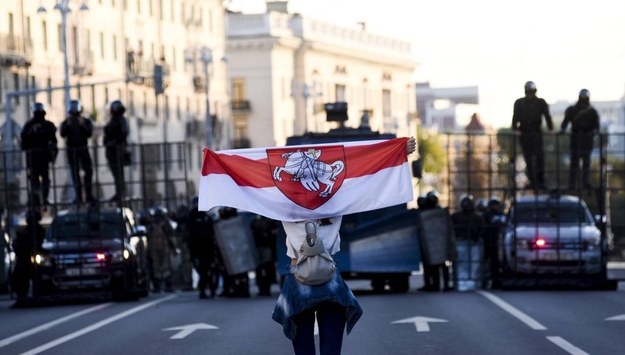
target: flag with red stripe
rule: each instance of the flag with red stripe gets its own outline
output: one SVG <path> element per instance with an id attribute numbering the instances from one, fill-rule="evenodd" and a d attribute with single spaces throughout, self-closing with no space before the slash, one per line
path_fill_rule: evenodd
<path id="1" fill-rule="evenodd" d="M 413 199 L 410 171 L 406 156 L 406 137 L 382 141 L 363 141 L 314 145 L 305 145 L 270 148 L 256 148 L 218 151 L 204 150 L 204 158 L 200 183 L 199 210 L 208 210 L 217 206 L 228 206 L 256 213 L 276 220 L 291 221 L 323 218 L 372 210 L 408 202 Z"/>

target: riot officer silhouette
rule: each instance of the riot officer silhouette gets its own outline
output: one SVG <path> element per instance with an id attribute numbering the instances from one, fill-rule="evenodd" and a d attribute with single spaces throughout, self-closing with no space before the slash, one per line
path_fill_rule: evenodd
<path id="1" fill-rule="evenodd" d="M 67 157 L 74 186 L 76 195 L 74 203 L 82 203 L 82 191 L 83 183 L 80 177 L 80 169 L 84 171 L 84 191 L 87 202 L 91 203 L 95 202 L 92 192 L 92 185 L 93 171 L 92 162 L 88 148 L 88 140 L 91 136 L 93 132 L 93 125 L 91 120 L 82 116 L 82 106 L 79 100 L 71 100 L 68 111 L 68 116 L 65 121 L 61 124 L 60 131 L 61 136 L 66 139 Z"/>
<path id="2" fill-rule="evenodd" d="M 553 124 L 551 115 L 549 111 L 549 107 L 545 100 L 536 96 L 537 89 L 534 82 L 528 81 L 524 85 L 525 93 L 525 97 L 517 99 L 514 104 L 514 108 L 512 124 L 512 128 L 520 132 L 520 142 L 526 166 L 526 174 L 529 180 L 528 188 L 544 188 L 545 183 L 544 172 L 544 158 L 542 129 L 541 129 L 543 115 L 549 130 L 553 131 Z"/>
<path id="3" fill-rule="evenodd" d="M 128 165 L 130 162 L 126 154 L 127 138 L 129 134 L 129 127 L 128 122 L 124 114 L 126 110 L 121 101 L 115 100 L 110 105 L 110 119 L 104 128 L 103 143 L 105 147 L 105 154 L 109 168 L 114 179 L 115 187 L 115 194 L 108 200 L 113 201 L 121 201 L 125 193 L 124 172 L 124 165 Z"/>
<path id="4" fill-rule="evenodd" d="M 36 102 L 32 107 L 32 117 L 24 126 L 21 132 L 21 149 L 26 152 L 27 169 L 30 186 L 29 205 L 35 207 L 40 206 L 42 201 L 44 206 L 50 204 L 48 199 L 50 187 L 49 164 L 54 162 L 58 152 L 56 134 L 56 126 L 45 118 L 46 114 L 46 109 L 44 104 Z"/>
<path id="5" fill-rule="evenodd" d="M 584 188 L 592 188 L 589 178 L 590 162 L 591 154 L 593 147 L 593 142 L 595 134 L 599 132 L 599 115 L 595 108 L 590 104 L 590 93 L 587 89 L 583 89 L 579 92 L 577 104 L 568 107 L 565 112 L 565 116 L 561 126 L 561 132 L 565 132 L 568 125 L 571 124 L 572 130 L 570 141 L 570 162 L 569 188 L 574 190 L 576 186 L 580 158 L 582 161 L 582 183 Z"/>

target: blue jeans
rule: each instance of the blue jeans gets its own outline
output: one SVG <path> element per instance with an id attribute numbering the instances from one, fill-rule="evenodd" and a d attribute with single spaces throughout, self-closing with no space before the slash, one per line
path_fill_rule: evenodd
<path id="1" fill-rule="evenodd" d="M 332 302 L 323 302 L 293 317 L 294 320 L 297 325 L 297 329 L 295 337 L 292 341 L 294 350 L 296 355 L 315 355 L 315 343 L 314 334 L 315 312 L 316 312 L 319 331 L 320 355 L 327 355 L 340 354 L 346 321 L 346 309 L 338 303 Z"/>

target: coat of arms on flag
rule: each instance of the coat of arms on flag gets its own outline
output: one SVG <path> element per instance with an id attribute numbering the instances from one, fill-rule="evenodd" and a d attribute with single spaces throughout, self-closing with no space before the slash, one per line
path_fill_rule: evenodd
<path id="1" fill-rule="evenodd" d="M 299 206 L 313 210 L 323 205 L 340 189 L 345 177 L 345 154 L 343 146 L 311 147 L 285 148 L 267 149 L 267 156 L 275 185 L 284 195 Z"/>

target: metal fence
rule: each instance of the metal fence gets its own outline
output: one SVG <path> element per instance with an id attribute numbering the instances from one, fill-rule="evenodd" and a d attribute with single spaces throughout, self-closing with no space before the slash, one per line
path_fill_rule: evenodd
<path id="1" fill-rule="evenodd" d="M 610 240 L 609 256 L 611 260 L 625 260 L 625 220 L 619 217 L 625 215 L 625 133 L 602 133 L 594 136 L 594 147 L 590 155 L 589 182 L 591 186 L 585 186 L 582 181 L 582 172 L 581 161 L 574 186 L 570 186 L 571 162 L 571 149 L 578 146 L 571 143 L 571 134 L 546 133 L 541 135 L 542 141 L 542 158 L 544 162 L 544 186 L 538 187 L 530 186 L 526 165 L 518 133 L 511 131 L 500 131 L 496 133 L 447 133 L 443 135 L 443 142 L 447 155 L 447 165 L 444 173 L 440 175 L 438 186 L 441 190 L 442 204 L 449 206 L 451 211 L 459 210 L 459 202 L 463 196 L 471 194 L 477 202 L 485 202 L 493 198 L 499 199 L 509 209 L 520 196 L 533 196 L 551 194 L 579 196 L 588 206 L 592 214 L 604 218 L 604 237 Z"/>

